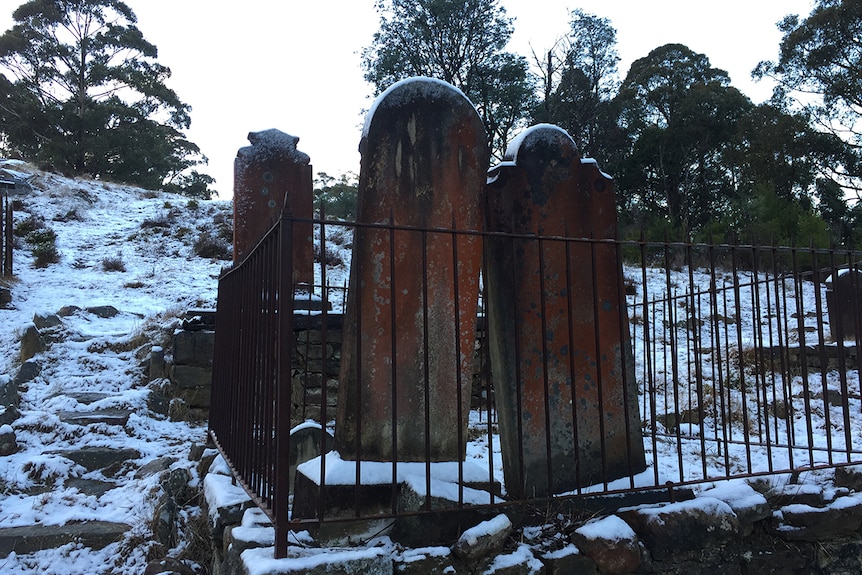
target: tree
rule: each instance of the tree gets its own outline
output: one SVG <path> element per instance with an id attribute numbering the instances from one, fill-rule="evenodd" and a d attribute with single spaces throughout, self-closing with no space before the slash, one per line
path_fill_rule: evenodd
<path id="1" fill-rule="evenodd" d="M 569 34 L 557 43 L 547 54 L 544 61 L 534 56 L 543 84 L 544 100 L 534 113 L 534 120 L 556 124 L 568 131 L 585 154 L 596 156 L 601 146 L 599 132 L 606 132 L 609 126 L 601 120 L 607 117 L 603 108 L 613 96 L 618 86 L 617 65 L 619 58 L 616 48 L 616 31 L 607 18 L 601 18 L 578 9 L 573 11 Z"/>
<path id="2" fill-rule="evenodd" d="M 809 16 L 803 20 L 794 15 L 787 16 L 778 25 L 783 34 L 778 62 L 762 61 L 752 73 L 757 78 L 769 77 L 777 82 L 773 100 L 778 104 L 788 106 L 799 105 L 821 126 L 858 147 L 862 146 L 862 43 L 862 0 L 817 0 L 815 7 Z M 845 187 L 854 189 L 858 194 L 862 189 L 859 179 L 862 175 L 857 161 L 834 167 L 838 176 L 843 178 Z"/>
<path id="3" fill-rule="evenodd" d="M 184 191 L 190 182 L 192 192 L 199 197 L 209 197 L 211 193 L 207 186 L 213 180 L 189 169 L 206 161 L 197 146 L 187 140 L 183 134 L 190 124 L 190 108 L 164 83 L 170 76 L 170 69 L 158 63 L 156 47 L 145 39 L 136 25 L 137 19 L 132 10 L 121 0 L 28 0 L 14 11 L 15 26 L 0 36 L 0 64 L 15 81 L 2 74 L 0 98 L 0 113 L 4 122 L 2 129 L 6 144 L 26 157 L 67 172 L 123 181 L 153 189 L 170 184 Z"/>
<path id="4" fill-rule="evenodd" d="M 679 44 L 669 44 L 657 48 L 633 63 L 614 101 L 619 125 L 628 136 L 628 149 L 618 158 L 619 164 L 610 167 L 618 176 L 618 186 L 626 215 L 664 218 L 671 229 L 687 234 L 712 220 L 716 214 L 726 211 L 736 192 L 733 175 L 725 155 L 734 143 L 740 120 L 753 104 L 730 84 L 726 72 L 712 67 L 707 57 Z"/>
<path id="5" fill-rule="evenodd" d="M 351 172 L 340 175 L 337 179 L 324 172 L 318 172 L 314 184 L 314 199 L 315 209 L 319 211 L 323 209 L 325 216 L 348 220 L 355 220 L 358 196 L 358 181 L 356 175 Z"/>
<path id="6" fill-rule="evenodd" d="M 525 58 L 503 51 L 513 31 L 512 21 L 497 0 L 378 0 L 376 7 L 381 16 L 380 28 L 374 35 L 371 45 L 365 48 L 362 56 L 365 79 L 375 86 L 375 93 L 379 94 L 395 82 L 413 76 L 426 76 L 441 79 L 462 90 L 476 106 L 486 125 L 491 151 L 499 157 L 504 152 L 508 133 L 520 122 L 533 102 L 533 88 Z"/>

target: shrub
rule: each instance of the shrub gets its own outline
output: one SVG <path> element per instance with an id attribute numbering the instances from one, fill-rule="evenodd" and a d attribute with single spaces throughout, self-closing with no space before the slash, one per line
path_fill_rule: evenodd
<path id="1" fill-rule="evenodd" d="M 125 272 L 126 270 L 125 264 L 120 256 L 115 257 L 107 257 L 102 260 L 102 265 L 103 271 L 110 272 Z"/>
<path id="2" fill-rule="evenodd" d="M 45 223 L 43 218 L 33 215 L 29 215 L 15 224 L 13 232 L 16 237 L 26 237 L 30 234 L 38 230 L 46 228 Z"/>
<path id="3" fill-rule="evenodd" d="M 195 254 L 200 257 L 224 260 L 232 258 L 232 249 L 230 245 L 218 237 L 216 237 L 207 231 L 203 231 L 195 242 L 193 247 Z"/>
<path id="4" fill-rule="evenodd" d="M 32 231 L 28 233 L 25 239 L 31 247 L 34 260 L 34 266 L 39 268 L 46 267 L 51 264 L 59 262 L 59 253 L 56 246 L 56 234 L 53 230 L 45 228 Z"/>

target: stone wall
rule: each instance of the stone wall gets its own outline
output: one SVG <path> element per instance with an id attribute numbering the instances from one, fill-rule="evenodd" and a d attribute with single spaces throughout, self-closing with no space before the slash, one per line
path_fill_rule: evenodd
<path id="1" fill-rule="evenodd" d="M 792 573 L 839 575 L 862 573 L 862 467 L 838 468 L 831 477 L 819 477 L 820 483 L 793 483 L 797 478 L 787 476 L 726 483 L 693 496 L 692 492 L 676 492 L 683 500 L 636 504 L 638 499 L 617 499 L 615 505 L 607 498 L 576 500 L 558 505 L 553 511 L 506 508 L 487 510 L 484 521 L 476 519 L 448 541 L 439 541 L 427 536 L 432 530 L 423 531 L 422 545 L 408 544 L 396 537 L 397 529 L 355 547 L 329 547 L 306 532 L 291 535 L 288 559 L 273 560 L 274 529 L 239 487 L 232 484 L 225 465 L 217 460 L 203 482 L 214 534 L 214 563 L 210 573 L 222 575 L 243 575 L 257 571 L 265 563 L 269 574 L 315 575 L 319 573 L 432 574 L 462 574 L 491 573 L 507 575 L 597 575 L 625 573 L 675 575 L 753 574 L 764 575 Z"/>

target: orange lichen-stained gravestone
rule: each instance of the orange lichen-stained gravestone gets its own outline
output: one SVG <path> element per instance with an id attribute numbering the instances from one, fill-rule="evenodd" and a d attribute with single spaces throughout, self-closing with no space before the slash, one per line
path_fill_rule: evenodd
<path id="1" fill-rule="evenodd" d="M 238 263 L 252 250 L 281 215 L 285 207 L 293 217 L 308 220 L 313 217 L 312 169 L 307 155 L 297 150 L 298 138 L 275 129 L 248 133 L 251 145 L 239 149 L 234 165 L 234 264 Z M 311 284 L 313 280 L 313 231 L 311 222 L 294 222 L 294 270 L 293 279 L 295 283 Z"/>
<path id="2" fill-rule="evenodd" d="M 482 198 L 489 159 L 485 131 L 474 107 L 460 91 L 439 80 L 415 78 L 396 83 L 378 98 L 368 116 L 360 145 L 362 155 L 357 218 L 343 336 L 335 446 L 343 458 L 379 461 L 451 461 L 464 459 L 482 246 L 478 235 L 456 235 L 451 230 L 481 230 L 484 222 Z M 371 227 L 366 224 L 395 225 L 399 228 Z M 405 230 L 402 226 L 436 231 Z"/>
<path id="3" fill-rule="evenodd" d="M 513 237 L 490 235 L 486 240 L 488 311 L 491 369 L 497 404 L 505 482 L 508 494 L 521 499 L 566 492 L 643 471 L 645 464 L 637 407 L 637 394 L 627 326 L 621 264 L 614 243 L 594 243 L 563 238 L 615 239 L 616 217 L 613 181 L 590 160 L 582 159 L 572 138 L 558 126 L 540 125 L 526 131 L 510 145 L 506 160 L 490 172 L 487 194 L 488 231 L 521 235 Z"/>

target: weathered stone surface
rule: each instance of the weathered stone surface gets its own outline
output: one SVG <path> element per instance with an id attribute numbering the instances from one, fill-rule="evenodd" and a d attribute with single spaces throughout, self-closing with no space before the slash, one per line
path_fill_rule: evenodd
<path id="1" fill-rule="evenodd" d="M 848 535 L 857 531 L 862 525 L 862 494 L 838 498 L 828 506 L 820 508 L 802 504 L 796 504 L 785 506 L 780 509 L 781 522 L 775 532 L 784 539 L 794 541 L 819 541 L 842 535 Z"/>
<path id="2" fill-rule="evenodd" d="M 72 461 L 90 471 L 107 468 L 113 465 L 140 458 L 141 454 L 137 450 L 130 448 L 119 449 L 104 447 L 89 447 L 76 450 L 67 450 L 55 452 L 58 454 Z"/>
<path id="3" fill-rule="evenodd" d="M 175 332 L 173 339 L 173 363 L 179 365 L 190 365 L 202 367 L 211 367 L 212 363 L 214 346 L 215 332 L 206 330 L 190 331 L 183 331 Z"/>
<path id="4" fill-rule="evenodd" d="M 318 457 L 329 450 L 333 444 L 333 437 L 318 424 L 308 422 L 291 430 L 290 437 L 290 464 L 289 475 L 290 489 L 292 494 L 297 465 Z M 320 447 L 323 442 L 323 449 Z"/>
<path id="5" fill-rule="evenodd" d="M 31 325 L 25 329 L 21 339 L 20 355 L 20 359 L 23 364 L 46 349 L 46 343 L 35 326 Z"/>
<path id="6" fill-rule="evenodd" d="M 204 491 L 213 537 L 220 543 L 226 526 L 239 523 L 242 518 L 244 511 L 253 505 L 250 497 L 240 486 L 232 484 L 231 477 L 211 472 L 204 477 Z"/>
<path id="7" fill-rule="evenodd" d="M 533 553 L 530 547 L 521 543 L 513 552 L 500 554 L 493 557 L 484 573 L 496 575 L 542 575 L 544 571 L 544 565 Z"/>
<path id="8" fill-rule="evenodd" d="M 862 303 L 862 271 L 855 269 L 844 269 L 835 274 L 830 276 L 825 280 L 826 288 L 826 300 L 828 311 L 830 332 L 834 340 L 841 340 L 853 338 L 856 334 L 856 323 Z"/>
<path id="9" fill-rule="evenodd" d="M 234 164 L 234 264 L 241 261 L 280 217 L 283 210 L 297 218 L 311 220 L 313 213 L 312 169 L 309 156 L 297 150 L 298 138 L 275 129 L 248 133 L 251 146 L 239 148 Z M 294 222 L 293 227 L 293 253 L 294 283 L 313 283 L 313 231 L 311 222 Z"/>
<path id="10" fill-rule="evenodd" d="M 298 575 L 393 575 L 393 561 L 387 552 L 380 548 L 374 548 L 339 550 L 309 550 L 294 557 L 273 561 L 273 548 L 258 548 L 245 550 L 241 556 L 243 564 L 242 574 L 259 573 L 253 566 L 266 562 L 273 574 Z"/>
<path id="11" fill-rule="evenodd" d="M 17 391 L 18 387 L 35 379 L 41 372 L 41 366 L 38 362 L 32 361 L 25 361 L 21 366 L 12 383 L 13 385 L 12 389 L 16 395 L 11 397 L 17 400 Z"/>
<path id="12" fill-rule="evenodd" d="M 111 318 L 116 316 L 120 313 L 118 309 L 112 306 L 108 305 L 104 305 L 102 306 L 97 306 L 89 307 L 85 308 L 85 311 L 98 317 L 105 319 Z"/>
<path id="13" fill-rule="evenodd" d="M 109 425 L 114 425 L 125 426 L 133 410 L 108 408 L 106 409 L 91 411 L 67 411 L 59 412 L 58 416 L 62 422 L 78 425 L 86 425 L 102 423 Z"/>
<path id="14" fill-rule="evenodd" d="M 17 452 L 18 448 L 16 435 L 11 427 L 7 425 L 0 425 L 0 456 L 7 456 Z"/>
<path id="15" fill-rule="evenodd" d="M 772 509 L 764 496 L 756 491 L 749 484 L 739 481 L 734 481 L 702 492 L 700 496 L 713 497 L 723 501 L 729 505 L 739 520 L 743 534 L 749 534 L 753 529 L 755 523 L 768 518 L 772 515 Z"/>
<path id="16" fill-rule="evenodd" d="M 87 405 L 106 399 L 112 394 L 95 392 L 81 392 L 79 393 L 72 393 L 62 394 L 75 400 L 79 403 Z"/>
<path id="17" fill-rule="evenodd" d="M 190 388 L 205 387 L 210 385 L 212 375 L 211 370 L 203 367 L 188 365 L 173 365 L 171 369 L 171 381 L 176 385 L 182 388 Z"/>
<path id="18" fill-rule="evenodd" d="M 36 313 L 33 318 L 33 322 L 37 329 L 41 330 L 59 326 L 63 324 L 61 318 L 55 314 L 44 314 Z"/>
<path id="19" fill-rule="evenodd" d="M 508 494 L 518 498 L 545 496 L 638 473 L 646 467 L 638 415 L 637 390 L 626 319 L 622 266 L 615 245 L 535 239 L 535 235 L 571 238 L 615 239 L 617 222 L 613 181 L 591 161 L 582 159 L 573 139 L 559 127 L 544 125 L 531 127 L 511 145 L 505 161 L 490 172 L 487 193 L 487 230 L 519 235 L 486 237 L 485 246 L 489 350 L 499 416 L 503 466 Z"/>
<path id="20" fill-rule="evenodd" d="M 777 508 L 792 504 L 810 505 L 816 507 L 823 506 L 825 502 L 823 489 L 820 485 L 804 484 L 785 484 L 787 485 L 776 486 L 768 490 L 765 495 L 766 499 L 773 508 Z"/>
<path id="21" fill-rule="evenodd" d="M 77 478 L 69 478 L 64 485 L 68 488 L 73 488 L 85 495 L 99 497 L 114 488 L 116 484 L 112 482 L 93 479 Z"/>
<path id="22" fill-rule="evenodd" d="M 0 404 L 0 425 L 7 425 L 11 424 L 19 418 L 20 418 L 21 414 L 18 408 L 14 405 L 5 405 Z"/>
<path id="23" fill-rule="evenodd" d="M 454 564 L 454 559 L 448 547 L 422 547 L 414 549 L 409 549 L 394 558 L 394 573 L 401 575 L 434 575 L 455 574 L 459 573 Z"/>
<path id="24" fill-rule="evenodd" d="M 640 566 L 641 558 L 637 536 L 625 521 L 616 516 L 613 515 L 590 521 L 573 532 L 572 541 L 585 555 L 594 561 L 599 570 L 603 573 L 614 574 L 629 573 L 635 571 Z"/>
<path id="25" fill-rule="evenodd" d="M 453 553 L 464 561 L 472 562 L 488 556 L 501 550 L 513 530 L 513 526 L 507 515 L 501 514 L 494 518 L 480 523 L 464 532 L 453 547 Z"/>
<path id="26" fill-rule="evenodd" d="M 834 482 L 837 487 L 845 487 L 854 491 L 862 492 L 862 465 L 853 465 L 855 466 L 838 467 L 835 471 L 835 477 Z"/>
<path id="27" fill-rule="evenodd" d="M 151 348 L 148 366 L 148 376 L 150 381 L 156 380 L 167 376 L 166 365 L 164 350 L 161 346 L 154 346 Z"/>
<path id="28" fill-rule="evenodd" d="M 77 306 L 72 305 L 64 306 L 58 310 L 57 315 L 61 317 L 68 317 L 75 314 L 81 310 L 81 308 Z"/>
<path id="29" fill-rule="evenodd" d="M 562 550 L 546 553 L 540 557 L 545 566 L 546 575 L 597 575 L 597 568 L 595 562 L 588 557 L 580 553 L 576 547 L 570 545 Z"/>
<path id="30" fill-rule="evenodd" d="M 139 479 L 160 473 L 168 469 L 176 460 L 174 457 L 161 457 L 160 458 L 154 459 L 141 466 L 135 474 L 135 478 Z"/>
<path id="31" fill-rule="evenodd" d="M 726 503 L 714 498 L 700 497 L 690 501 L 657 506 L 646 506 L 620 511 L 616 514 L 628 523 L 650 551 L 654 559 L 660 560 L 675 553 L 680 549 L 701 549 L 709 547 L 719 547 L 739 533 L 739 522 L 732 510 Z"/>
<path id="32" fill-rule="evenodd" d="M 454 235 L 444 230 L 481 230 L 484 222 L 482 201 L 489 156 L 485 131 L 474 107 L 462 93 L 446 83 L 429 79 L 412 79 L 395 84 L 375 102 L 361 140 L 362 165 L 360 173 L 357 224 L 391 224 L 444 231 L 423 233 L 358 226 L 354 234 L 349 293 L 344 323 L 335 447 L 345 459 L 420 461 L 462 461 L 466 442 L 482 244 L 480 236 Z M 426 452 L 426 401 L 432 423 L 427 433 L 431 452 Z"/>
<path id="33" fill-rule="evenodd" d="M 125 524 L 97 521 L 81 523 L 71 523 L 63 525 L 51 526 L 40 525 L 6 528 L 0 529 L 0 558 L 5 558 L 13 551 L 18 554 L 27 554 L 42 550 L 55 548 L 73 542 L 79 542 L 85 547 L 96 549 L 101 549 L 110 544 L 120 540 L 132 528 Z"/>

